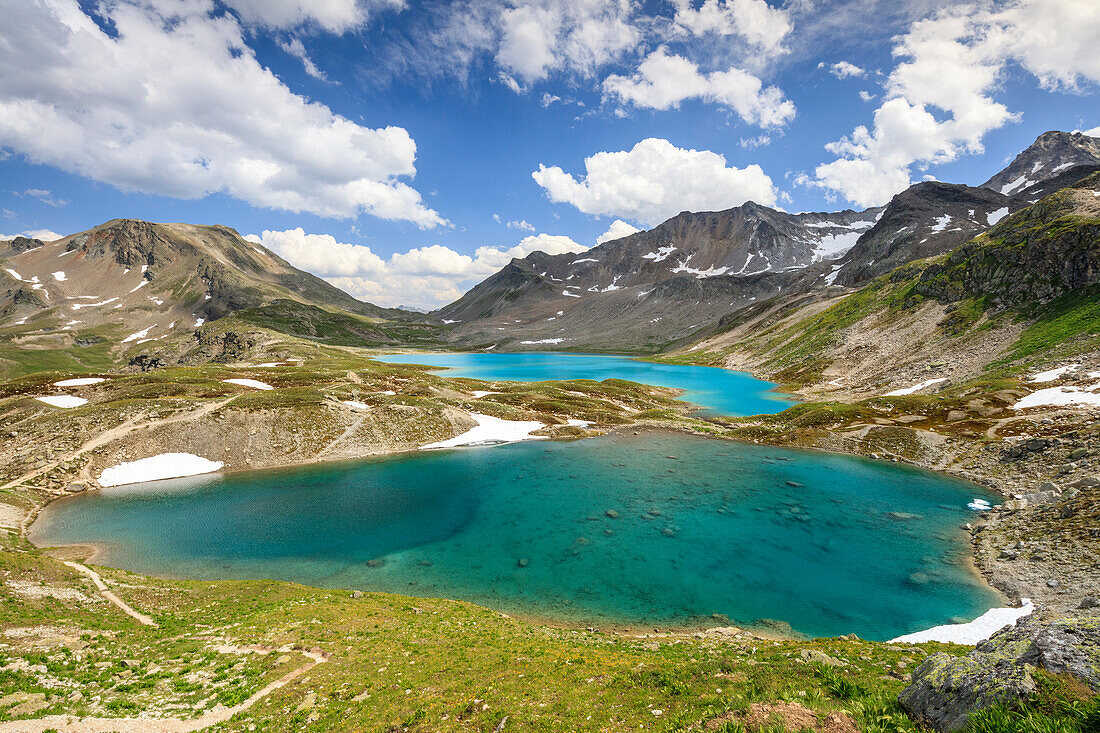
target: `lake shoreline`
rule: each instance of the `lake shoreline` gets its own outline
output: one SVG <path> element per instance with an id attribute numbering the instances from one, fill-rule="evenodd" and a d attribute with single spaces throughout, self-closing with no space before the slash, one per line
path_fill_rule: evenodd
<path id="1" fill-rule="evenodd" d="M 669 621 L 610 621 L 598 611 L 590 616 L 568 613 L 515 612 L 516 605 L 497 606 L 490 602 L 474 597 L 473 602 L 499 612 L 518 618 L 533 620 L 545 625 L 576 629 L 596 626 L 600 628 L 625 633 L 649 632 L 652 623 L 664 632 L 683 634 L 705 632 L 709 629 L 736 626 L 740 631 L 727 633 L 747 633 L 760 638 L 810 638 L 805 635 L 794 632 L 789 634 L 774 632 L 775 626 L 766 624 L 762 627 L 750 620 L 706 617 Z M 203 576 L 182 576 L 137 570 L 124 562 L 115 565 L 108 556 L 111 551 L 110 544 L 83 543 L 69 546 L 62 552 L 67 559 L 81 558 L 93 563 L 99 562 L 109 567 L 116 567 L 152 577 L 190 579 L 203 578 Z M 712 435 L 696 434 L 687 431 L 653 427 L 629 426 L 611 432 L 627 440 L 624 446 L 628 450 L 631 441 L 646 441 L 659 436 L 717 437 Z M 982 588 L 992 590 L 974 567 L 971 554 L 959 545 L 957 562 Z M 409 457 L 420 455 L 419 451 L 401 451 L 382 456 L 356 460 L 355 463 L 369 463 L 373 460 L 387 460 L 404 456 Z M 356 588 L 381 592 L 401 592 L 385 586 L 359 585 L 353 582 L 345 585 L 335 586 L 352 590 Z M 239 476 L 243 474 L 269 473 L 269 468 L 249 471 L 235 471 L 225 474 Z M 37 544 L 41 539 L 32 528 L 29 538 L 44 551 L 47 546 Z M 243 576 L 239 578 L 230 575 L 220 579 L 228 580 L 249 578 L 259 580 L 266 576 Z M 805 449 L 777 446 L 790 453 L 807 453 Z M 753 446 L 749 442 L 724 439 L 725 443 Z M 757 444 L 756 449 L 766 449 L 771 446 Z M 314 584 L 321 588 L 332 587 L 324 583 Z M 826 453 L 820 450 L 813 449 L 814 453 Z M 997 603 L 993 602 L 990 607 L 998 607 Z M 434 597 L 430 591 L 426 597 Z M 471 449 L 456 449 L 460 452 Z M 52 556 L 57 551 L 48 551 Z M 524 605 L 521 598 L 518 605 Z M 204 477 L 194 477 L 201 481 Z M 412 593 L 409 597 L 419 597 Z M 490 450 L 487 446 L 481 450 Z M 62 545 L 53 545 L 56 549 Z M 218 579 L 217 575 L 209 579 Z M 844 631 L 842 627 L 837 633 Z"/>

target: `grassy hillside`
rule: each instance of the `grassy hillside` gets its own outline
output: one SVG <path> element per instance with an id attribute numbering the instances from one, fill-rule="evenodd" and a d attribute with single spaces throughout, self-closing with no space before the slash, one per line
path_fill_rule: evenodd
<path id="1" fill-rule="evenodd" d="M 878 338 L 910 339 L 913 347 L 896 349 L 897 360 L 922 351 L 930 357 L 939 351 L 943 361 L 985 339 L 995 340 L 1000 333 L 1012 335 L 969 374 L 969 380 L 992 381 L 1012 377 L 1037 365 L 1068 359 L 1100 348 L 1100 205 L 1094 191 L 1100 190 L 1100 175 L 1094 175 L 1005 219 L 986 233 L 945 255 L 904 265 L 854 291 L 833 299 L 803 298 L 792 300 L 782 295 L 744 310 L 726 324 L 729 336 L 714 338 L 673 357 L 683 362 L 724 364 L 733 354 L 747 358 L 762 372 L 795 389 L 824 383 L 831 366 L 853 358 L 854 343 L 873 342 Z M 895 366 L 885 359 L 884 368 Z"/>
<path id="2" fill-rule="evenodd" d="M 180 363 L 244 358 L 248 352 L 270 342 L 298 340 L 308 352 L 311 344 L 349 346 L 440 345 L 447 328 L 431 316 L 378 307 L 356 299 L 224 227 L 117 220 L 50 243 L 27 239 L 0 245 L 0 376 L 18 376 L 49 368 L 100 370 L 127 366 L 140 359 L 139 368 Z"/>
<path id="3" fill-rule="evenodd" d="M 442 346 L 447 327 L 434 323 L 410 321 L 405 322 L 363 318 L 344 311 L 330 310 L 285 299 L 278 299 L 268 304 L 238 312 L 224 325 L 228 328 L 238 323 L 267 329 L 290 336 L 332 345 L 369 347 L 384 346 L 425 347 Z"/>

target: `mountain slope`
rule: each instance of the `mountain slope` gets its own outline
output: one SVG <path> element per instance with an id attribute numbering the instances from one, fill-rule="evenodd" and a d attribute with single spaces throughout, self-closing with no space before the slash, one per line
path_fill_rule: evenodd
<path id="1" fill-rule="evenodd" d="M 297 269 L 267 249 L 244 240 L 227 227 L 153 223 L 131 220 L 115 220 L 47 244 L 22 237 L 0 245 L 0 329 L 13 345 L 26 350 L 88 349 L 106 359 L 133 358 L 140 350 L 168 362 L 208 341 L 221 339 L 221 320 L 231 315 L 238 330 L 269 329 L 308 338 L 314 323 L 328 321 L 323 332 L 332 337 L 334 322 L 340 322 L 340 343 L 389 344 L 404 342 L 409 336 L 409 326 L 422 329 L 421 336 L 439 329 L 429 317 L 404 311 L 384 309 L 358 300 L 313 275 Z M 196 354 L 217 356 L 219 349 L 199 348 Z M 400 326 L 400 337 L 387 334 L 390 326 Z M 279 303 L 275 313 L 264 308 Z"/>
<path id="2" fill-rule="evenodd" d="M 850 286 L 865 282 L 906 262 L 947 252 L 973 237 L 1021 206 L 1007 197 L 987 189 L 936 182 L 924 182 L 913 186 L 892 198 L 876 223 L 834 267 L 836 284 Z"/>
<path id="3" fill-rule="evenodd" d="M 513 262 L 437 313 L 455 326 L 450 338 L 462 348 L 542 348 L 656 352 L 718 330 L 741 310 L 783 292 L 795 297 L 828 298 L 834 287 L 858 287 L 904 263 L 947 253 L 1033 202 L 1092 173 L 1099 162 L 1100 141 L 1080 134 L 1044 133 L 1009 166 L 980 187 L 930 181 L 917 184 L 895 196 L 885 208 L 856 212 L 790 214 L 752 203 L 720 212 L 682 213 L 652 229 L 599 245 L 581 254 L 551 256 L 538 252 Z M 1011 187 L 997 182 L 1016 179 L 1024 168 L 1030 174 Z"/>
<path id="4" fill-rule="evenodd" d="M 584 253 L 552 256 L 537 252 L 508 265 L 436 314 L 458 324 L 454 336 L 464 345 L 488 345 L 505 342 L 509 348 L 554 344 L 564 347 L 627 350 L 655 350 L 744 305 L 798 279 L 804 269 L 841 257 L 874 222 L 879 211 L 790 214 L 751 203 L 722 212 L 682 213 L 653 229 L 599 245 Z"/>
<path id="5" fill-rule="evenodd" d="M 728 330 L 693 347 L 695 354 L 709 353 L 727 366 L 751 369 L 811 392 L 869 395 L 920 384 L 958 384 L 980 379 L 986 381 L 1097 351 L 1100 343 L 1100 176 L 1099 172 L 1008 217 L 993 228 L 946 255 L 906 264 L 850 293 L 813 298 L 787 293 L 740 312 L 726 324 Z"/>

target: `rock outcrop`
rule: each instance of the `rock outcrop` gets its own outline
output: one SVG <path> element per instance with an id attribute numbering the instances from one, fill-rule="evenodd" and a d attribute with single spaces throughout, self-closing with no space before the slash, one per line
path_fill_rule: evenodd
<path id="1" fill-rule="evenodd" d="M 939 731 L 953 731 L 963 729 L 972 713 L 999 704 L 1010 706 L 1025 702 L 1037 689 L 1033 674 L 1035 669 L 1072 677 L 1100 692 L 1100 619 L 1065 619 L 1047 622 L 1038 619 L 1028 618 L 995 634 L 965 657 L 956 657 L 943 653 L 930 656 L 913 673 L 912 684 L 901 693 L 898 700 L 910 715 Z"/>
<path id="2" fill-rule="evenodd" d="M 945 302 L 953 302 L 974 297 L 985 297 L 994 310 L 1021 305 L 1047 302 L 1065 293 L 1100 283 L 1100 179 L 1098 173 L 1031 206 L 996 226 L 988 232 L 952 252 L 941 262 L 933 263 L 924 270 L 916 286 L 916 293 Z"/>
<path id="3" fill-rule="evenodd" d="M 17 236 L 5 243 L 0 242 L 0 256 L 8 256 L 35 249 L 43 246 L 44 242 L 38 239 L 21 236 Z"/>

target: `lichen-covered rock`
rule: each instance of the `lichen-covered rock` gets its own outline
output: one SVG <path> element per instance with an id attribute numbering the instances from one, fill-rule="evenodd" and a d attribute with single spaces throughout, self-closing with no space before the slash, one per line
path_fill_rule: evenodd
<path id="1" fill-rule="evenodd" d="M 1052 622 L 1029 618 L 994 635 L 965 657 L 955 657 L 942 653 L 931 656 L 913 672 L 912 684 L 901 693 L 898 700 L 910 715 L 940 731 L 956 731 L 965 726 L 971 713 L 998 704 L 1012 705 L 1028 698 L 1037 689 L 1031 673 L 1035 668 L 1072 676 L 1100 691 L 1100 619 L 1065 619 Z"/>
<path id="2" fill-rule="evenodd" d="M 1068 674 L 1087 684 L 1094 690 L 1100 691 L 1100 619 L 1091 618 L 1056 621 L 1044 627 L 1034 642 L 1038 656 L 1035 664 L 1048 671 L 1058 674 Z"/>
<path id="3" fill-rule="evenodd" d="M 1025 698 L 1035 691 L 1035 684 L 1028 669 L 1015 663 L 1031 643 L 1026 640 L 1012 641 L 990 655 L 977 652 L 961 658 L 942 653 L 929 657 L 913 673 L 912 684 L 901 693 L 898 700 L 910 715 L 939 731 L 954 731 L 964 727 L 971 713 L 999 703 L 1012 703 Z"/>

